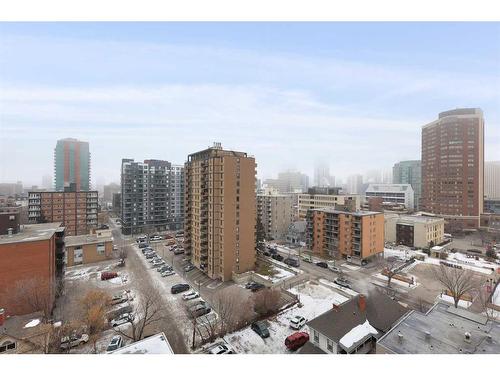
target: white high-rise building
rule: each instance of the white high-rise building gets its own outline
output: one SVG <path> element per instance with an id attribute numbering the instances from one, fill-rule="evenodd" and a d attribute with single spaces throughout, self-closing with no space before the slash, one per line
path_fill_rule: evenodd
<path id="1" fill-rule="evenodd" d="M 347 181 L 347 193 L 350 194 L 362 194 L 363 176 L 358 174 L 354 174 L 356 175 L 352 175 L 348 176 Z"/>
<path id="2" fill-rule="evenodd" d="M 484 194 L 486 198 L 500 198 L 500 161 L 491 161 L 489 162 L 485 162 L 485 181 Z"/>

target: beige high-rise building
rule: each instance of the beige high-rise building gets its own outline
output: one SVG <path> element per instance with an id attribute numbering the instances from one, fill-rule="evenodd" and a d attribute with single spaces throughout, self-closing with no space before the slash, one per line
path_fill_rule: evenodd
<path id="1" fill-rule="evenodd" d="M 264 229 L 267 239 L 284 240 L 288 232 L 289 227 L 293 220 L 294 216 L 293 207 L 295 201 L 293 195 L 273 194 L 259 194 L 257 197 L 257 214 L 260 219 Z"/>
<path id="2" fill-rule="evenodd" d="M 256 173 L 256 166 L 255 159 L 242 152 L 223 150 L 220 143 L 216 143 L 211 148 L 189 155 L 188 160 L 185 164 L 185 221 L 184 225 L 185 247 L 186 254 L 190 255 L 193 264 L 213 279 L 228 280 L 232 279 L 232 273 L 242 273 L 252 270 L 255 265 L 255 256 L 256 197 L 255 193 Z"/>
<path id="3" fill-rule="evenodd" d="M 486 198 L 500 198 L 500 161 L 491 161 L 489 162 L 485 162 L 485 183 L 484 194 Z"/>

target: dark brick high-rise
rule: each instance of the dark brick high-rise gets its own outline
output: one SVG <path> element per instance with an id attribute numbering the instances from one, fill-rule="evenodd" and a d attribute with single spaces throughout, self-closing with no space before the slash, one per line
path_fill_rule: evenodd
<path id="1" fill-rule="evenodd" d="M 445 220 L 447 231 L 456 231 L 466 229 L 474 229 L 479 226 L 480 218 L 483 209 L 484 173 L 484 120 L 482 110 L 477 108 L 461 108 L 440 113 L 438 119 L 424 126 L 422 132 L 422 210 L 443 216 Z"/>

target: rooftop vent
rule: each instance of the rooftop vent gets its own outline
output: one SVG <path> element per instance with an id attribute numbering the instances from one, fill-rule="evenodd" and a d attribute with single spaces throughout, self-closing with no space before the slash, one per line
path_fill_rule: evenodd
<path id="1" fill-rule="evenodd" d="M 465 332 L 464 337 L 464 341 L 469 343 L 471 340 L 471 336 L 470 332 Z"/>
<path id="2" fill-rule="evenodd" d="M 398 336 L 397 334 L 398 338 L 398 342 L 401 343 L 403 342 L 403 335 L 399 330 L 398 332 Z"/>

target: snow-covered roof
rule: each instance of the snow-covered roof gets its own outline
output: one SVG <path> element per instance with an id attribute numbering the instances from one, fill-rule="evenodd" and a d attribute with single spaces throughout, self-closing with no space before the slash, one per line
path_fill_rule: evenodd
<path id="1" fill-rule="evenodd" d="M 378 331 L 373 327 L 372 327 L 367 319 L 365 322 L 354 327 L 346 334 L 341 338 L 339 342 L 342 347 L 347 351 L 355 344 L 366 341 L 365 340 L 369 337 L 373 335 L 377 335 Z"/>
<path id="2" fill-rule="evenodd" d="M 162 332 L 157 334 L 136 342 L 130 344 L 112 352 L 111 354 L 174 354 L 174 353 L 164 333 Z"/>

